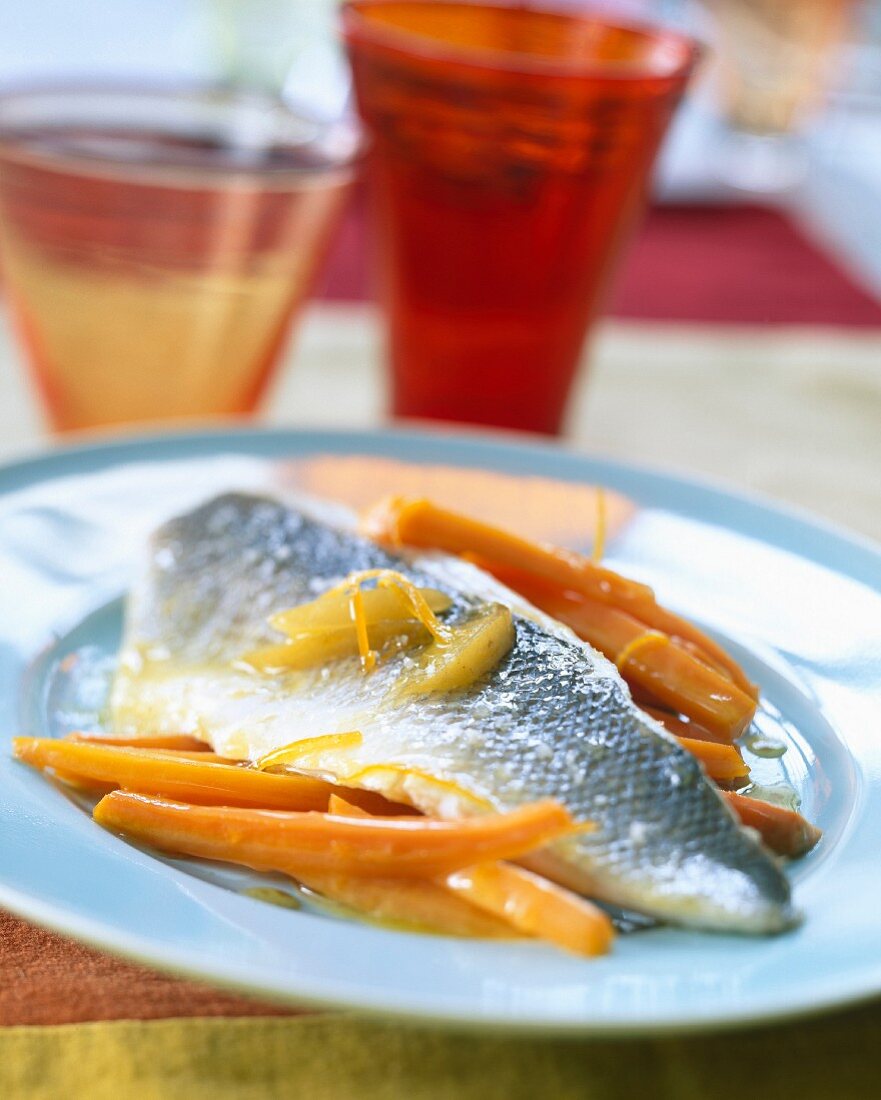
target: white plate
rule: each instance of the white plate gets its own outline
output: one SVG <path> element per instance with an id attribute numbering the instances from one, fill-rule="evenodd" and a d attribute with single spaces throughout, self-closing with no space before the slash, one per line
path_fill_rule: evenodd
<path id="1" fill-rule="evenodd" d="M 555 1031 L 636 1033 L 704 1028 L 811 1012 L 881 992 L 881 617 L 881 555 L 877 549 L 809 519 L 680 478 L 580 457 L 549 447 L 417 434 L 226 432 L 131 441 L 59 452 L 0 471 L 0 904 L 24 916 L 108 949 L 162 967 L 282 1000 L 343 1005 L 405 1017 Z M 658 929 L 619 938 L 613 955 L 597 961 L 579 960 L 540 944 L 467 941 L 387 930 L 317 912 L 279 909 L 241 894 L 253 878 L 206 864 L 158 858 L 98 829 L 76 801 L 9 757 L 10 739 L 17 733 L 56 734 L 88 718 L 73 711 L 68 656 L 74 650 L 92 662 L 111 657 L 118 639 L 122 602 L 142 540 L 158 520 L 220 490 L 270 486 L 287 473 L 280 460 L 320 455 L 368 455 L 608 485 L 639 505 L 610 547 L 610 563 L 653 585 L 665 603 L 700 622 L 732 649 L 764 691 L 764 727 L 788 741 L 784 772 L 801 797 L 804 813 L 826 831 L 818 850 L 790 869 L 804 925 L 780 938 L 755 939 Z"/>

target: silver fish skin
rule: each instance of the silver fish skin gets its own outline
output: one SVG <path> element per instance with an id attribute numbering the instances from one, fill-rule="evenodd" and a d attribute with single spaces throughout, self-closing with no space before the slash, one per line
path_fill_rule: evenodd
<path id="1" fill-rule="evenodd" d="M 129 599 L 123 648 L 110 702 L 110 723 L 118 732 L 161 731 L 194 732 L 225 754 L 252 760 L 292 742 L 355 729 L 363 734 L 360 745 L 323 750 L 296 766 L 405 800 L 430 813 L 454 816 L 488 805 L 501 810 L 550 797 L 564 804 L 576 820 L 595 822 L 596 830 L 558 842 L 535 858 L 534 864 L 562 883 L 599 899 L 668 922 L 704 929 L 748 933 L 775 933 L 796 923 L 787 877 L 752 832 L 742 829 L 695 759 L 634 705 L 616 667 L 575 635 L 469 564 L 441 554 L 392 554 L 354 533 L 344 513 L 327 522 L 320 505 L 229 493 L 161 526 L 150 543 L 147 563 Z M 315 598 L 357 569 L 394 568 L 416 583 L 440 589 L 453 599 L 448 621 L 465 621 L 489 601 L 505 603 L 514 613 L 515 644 L 495 670 L 467 689 L 415 698 L 397 690 L 413 657 L 399 653 L 365 676 L 354 657 L 321 669 L 261 675 L 241 666 L 240 657 L 255 646 L 281 640 L 266 624 L 268 615 Z"/>

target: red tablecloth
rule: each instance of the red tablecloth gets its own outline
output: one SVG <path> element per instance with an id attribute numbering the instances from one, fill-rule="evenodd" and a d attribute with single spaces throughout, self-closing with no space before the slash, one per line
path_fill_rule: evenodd
<path id="1" fill-rule="evenodd" d="M 777 210 L 745 205 L 741 206 L 663 206 L 652 209 L 629 253 L 614 286 L 609 311 L 614 316 L 631 319 L 744 324 L 817 324 L 881 327 L 881 303 L 849 277 L 838 263 L 810 241 L 791 219 Z M 365 197 L 357 194 L 341 226 L 325 272 L 318 286 L 319 296 L 336 300 L 360 300 L 370 297 L 366 239 Z"/>

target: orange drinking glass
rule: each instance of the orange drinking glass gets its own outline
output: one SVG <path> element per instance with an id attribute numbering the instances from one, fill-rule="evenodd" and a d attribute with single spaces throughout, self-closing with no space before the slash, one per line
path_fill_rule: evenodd
<path id="1" fill-rule="evenodd" d="M 0 96 L 0 246 L 5 287 L 30 366 L 54 428 L 64 430 L 130 422 L 245 414 L 254 410 L 269 381 L 352 178 L 352 140 L 289 112 L 281 103 L 267 98 L 202 90 L 180 91 L 82 87 L 11 92 Z"/>
<path id="2" fill-rule="evenodd" d="M 342 28 L 351 61 L 359 109 L 372 142 L 370 161 L 376 213 L 380 282 L 389 321 L 393 408 L 397 415 L 467 421 L 546 433 L 558 432 L 588 325 L 596 314 L 615 261 L 644 204 L 649 173 L 660 142 L 697 58 L 696 44 L 676 33 L 633 26 L 614 26 L 588 14 L 433 0 L 352 0 L 343 7 Z"/>

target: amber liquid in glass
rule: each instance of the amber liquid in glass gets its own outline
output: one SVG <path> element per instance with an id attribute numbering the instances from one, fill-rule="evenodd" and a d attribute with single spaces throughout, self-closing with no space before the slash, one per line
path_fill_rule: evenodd
<path id="1" fill-rule="evenodd" d="M 61 430 L 138 421 L 244 414 L 253 410 L 264 390 L 349 183 L 349 173 L 313 161 L 307 151 L 293 147 L 246 154 L 205 135 L 137 128 L 52 125 L 19 132 L 0 146 L 0 242 L 6 288 L 28 357 L 54 428 Z"/>

